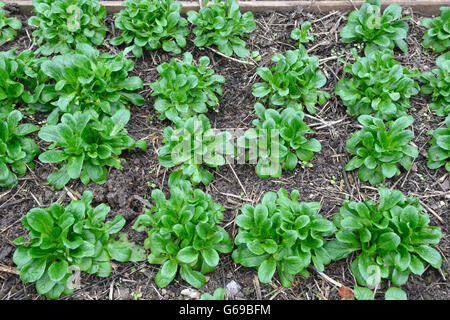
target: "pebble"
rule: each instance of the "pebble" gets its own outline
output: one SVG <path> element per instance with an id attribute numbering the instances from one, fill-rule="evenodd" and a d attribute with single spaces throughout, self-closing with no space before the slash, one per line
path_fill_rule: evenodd
<path id="1" fill-rule="evenodd" d="M 196 290 L 189 288 L 187 289 L 183 289 L 180 294 L 188 297 L 191 299 L 199 299 L 200 297 L 200 292 Z"/>
<path id="2" fill-rule="evenodd" d="M 232 280 L 226 285 L 226 287 L 225 288 L 227 297 L 230 299 L 233 299 L 237 297 L 243 297 L 243 295 L 241 291 L 241 287 L 236 281 Z"/>

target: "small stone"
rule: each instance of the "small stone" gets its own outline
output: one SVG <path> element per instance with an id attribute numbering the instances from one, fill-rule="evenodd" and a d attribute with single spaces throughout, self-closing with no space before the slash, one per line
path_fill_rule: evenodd
<path id="1" fill-rule="evenodd" d="M 227 297 L 230 299 L 233 299 L 237 297 L 243 297 L 243 295 L 241 291 L 241 287 L 236 281 L 232 280 L 226 285 L 226 287 L 225 288 Z"/>
<path id="2" fill-rule="evenodd" d="M 200 292 L 199 292 L 196 290 L 190 288 L 186 289 L 183 289 L 180 294 L 190 298 L 191 299 L 199 299 L 200 297 Z"/>
<path id="3" fill-rule="evenodd" d="M 114 291 L 114 300 L 129 300 L 130 298 L 130 292 L 129 288 L 119 288 Z"/>

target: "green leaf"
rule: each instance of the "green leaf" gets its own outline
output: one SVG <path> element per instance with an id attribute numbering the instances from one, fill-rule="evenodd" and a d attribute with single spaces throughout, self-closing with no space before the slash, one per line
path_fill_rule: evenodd
<path id="1" fill-rule="evenodd" d="M 180 272 L 181 277 L 187 282 L 194 287 L 198 289 L 199 289 L 205 284 L 206 280 L 206 278 L 199 272 L 194 270 L 190 267 L 186 265 L 181 265 Z"/>
<path id="2" fill-rule="evenodd" d="M 437 269 L 441 268 L 442 262 L 442 258 L 439 252 L 435 249 L 428 246 L 423 245 L 416 248 L 415 247 L 415 252 L 424 260 L 427 262 L 432 266 Z"/>
<path id="3" fill-rule="evenodd" d="M 195 262 L 198 258 L 198 251 L 194 249 L 195 248 L 188 246 L 190 247 L 186 247 L 180 250 L 177 255 L 177 258 L 180 262 L 188 264 Z"/>
<path id="4" fill-rule="evenodd" d="M 405 292 L 402 289 L 394 287 L 392 287 L 388 289 L 385 294 L 385 300 L 407 300 L 407 296 Z"/>
<path id="5" fill-rule="evenodd" d="M 28 224 L 35 230 L 41 233 L 48 234 L 49 234 L 53 225 L 53 220 L 49 213 L 45 210 L 40 208 L 33 208 L 27 213 L 26 218 Z"/>
<path id="6" fill-rule="evenodd" d="M 174 260 L 169 260 L 164 263 L 162 267 L 155 277 L 155 282 L 157 286 L 161 288 L 165 287 L 171 283 L 175 277 L 178 269 L 178 265 L 176 261 Z"/>
<path id="7" fill-rule="evenodd" d="M 67 261 L 56 261 L 52 263 L 48 269 L 48 274 L 50 279 L 55 282 L 58 282 L 64 278 L 68 271 L 68 265 Z"/>
<path id="8" fill-rule="evenodd" d="M 261 263 L 261 264 L 258 269 L 258 277 L 261 283 L 269 283 L 271 280 L 276 270 L 276 264 L 275 260 L 271 259 L 268 259 Z"/>

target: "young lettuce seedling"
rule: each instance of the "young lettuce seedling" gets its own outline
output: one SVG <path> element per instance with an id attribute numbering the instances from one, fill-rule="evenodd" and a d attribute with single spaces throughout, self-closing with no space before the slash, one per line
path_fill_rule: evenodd
<path id="1" fill-rule="evenodd" d="M 34 169 L 34 158 L 39 152 L 39 146 L 31 139 L 25 136 L 40 129 L 38 126 L 28 123 L 19 125 L 19 122 L 22 120 L 23 116 L 17 109 L 7 114 L 3 120 L 0 113 L 0 187 L 14 187 L 17 183 L 17 175 L 22 176 L 27 172 L 27 166 Z"/>
<path id="2" fill-rule="evenodd" d="M 245 37 L 256 29 L 256 25 L 253 15 L 251 11 L 241 14 L 238 1 L 234 0 L 203 0 L 203 7 L 198 11 L 190 11 L 187 13 L 188 21 L 194 25 L 193 33 L 196 37 L 193 44 L 201 48 L 205 46 L 216 45 L 219 51 L 230 57 L 234 53 L 238 56 L 243 58 L 247 57 L 251 54 L 246 47 L 246 42 L 240 38 Z"/>
<path id="3" fill-rule="evenodd" d="M 432 94 L 432 100 L 428 107 L 439 116 L 446 116 L 450 114 L 450 51 L 438 57 L 436 61 L 437 68 L 432 70 L 432 72 L 424 72 L 419 76 L 419 80 L 423 83 L 421 87 L 422 94 Z"/>
<path id="4" fill-rule="evenodd" d="M 324 271 L 324 266 L 332 261 L 324 246 L 325 242 L 324 237 L 332 235 L 335 230 L 333 223 L 325 219 L 317 213 L 320 208 L 320 204 L 315 202 L 298 202 L 300 195 L 298 190 L 293 190 L 290 194 L 283 188 L 276 193 L 270 191 L 264 195 L 262 202 L 254 207 L 246 203 L 241 209 L 241 214 L 236 217 L 235 221 L 239 228 L 239 232 L 235 239 L 236 248 L 232 255 L 233 261 L 246 267 L 253 267 L 257 269 L 259 281 L 269 283 L 277 270 L 282 285 L 288 287 L 292 285 L 294 275 L 299 274 L 309 278 L 309 273 L 306 269 L 312 262 L 318 271 Z"/>
<path id="5" fill-rule="evenodd" d="M 351 271 L 360 285 L 374 287 L 378 285 L 382 279 L 391 279 L 394 285 L 400 286 L 406 283 L 411 272 L 418 275 L 423 273 L 427 264 L 435 268 L 441 268 L 442 258 L 439 252 L 429 245 L 437 245 L 442 237 L 441 228 L 428 225 L 430 221 L 429 217 L 423 210 L 419 203 L 419 199 L 412 197 L 405 199 L 403 193 L 397 190 L 390 191 L 387 187 L 380 187 L 378 191 L 380 196 L 378 203 L 372 200 L 368 200 L 361 202 L 346 202 L 341 208 L 339 213 L 334 216 L 334 222 L 337 228 L 336 239 L 327 243 L 326 248 L 333 260 L 343 259 L 356 251 L 356 255 L 351 264 Z"/>
<path id="6" fill-rule="evenodd" d="M 65 54 L 76 48 L 77 45 L 81 43 L 98 46 L 102 45 L 108 31 L 108 29 L 103 23 L 107 13 L 105 7 L 101 5 L 98 0 L 33 0 L 34 11 L 36 15 L 31 17 L 28 21 L 28 25 L 38 27 L 32 34 L 38 46 L 37 53 L 41 53 L 46 56 L 60 53 Z"/>
<path id="7" fill-rule="evenodd" d="M 442 52 L 450 48 L 450 7 L 440 7 L 441 15 L 437 17 L 433 18 L 423 18 L 420 24 L 428 29 L 424 32 L 422 44 L 424 48 L 431 48 L 435 52 Z"/>
<path id="8" fill-rule="evenodd" d="M 428 151 L 428 160 L 427 164 L 428 168 L 432 169 L 436 169 L 442 166 L 445 166 L 446 171 L 450 173 L 450 114 L 445 121 L 446 128 L 440 128 L 433 130 L 427 133 L 432 135 L 432 138 L 430 142 L 431 146 Z"/>
<path id="9" fill-rule="evenodd" d="M 217 95 L 222 95 L 222 89 L 221 84 L 225 83 L 225 79 L 223 76 L 214 74 L 214 70 L 209 67 L 210 63 L 210 59 L 205 56 L 201 57 L 196 64 L 190 52 L 185 52 L 183 61 L 178 61 L 173 59 L 158 66 L 157 70 L 160 75 L 160 79 L 149 85 L 153 91 L 152 96 L 159 96 L 156 101 L 154 107 L 160 114 L 159 119 L 163 120 L 167 118 L 173 122 L 186 119 L 201 113 L 206 113 L 210 107 L 217 112 L 218 99 Z"/>
<path id="10" fill-rule="evenodd" d="M 0 46 L 1 46 L 5 43 L 14 39 L 17 34 L 17 30 L 19 30 L 22 28 L 22 24 L 19 19 L 18 19 L 14 17 L 8 17 L 5 15 L 5 11 L 1 8 L 5 6 L 4 2 L 0 1 Z"/>
<path id="11" fill-rule="evenodd" d="M 256 98 L 263 98 L 264 101 L 268 100 L 272 106 L 285 106 L 302 110 L 306 108 L 308 112 L 312 114 L 316 113 L 315 107 L 316 103 L 325 104 L 326 98 L 330 98 L 330 93 L 318 89 L 326 85 L 327 79 L 319 69 L 319 60 L 317 56 L 309 57 L 306 49 L 299 43 L 299 49 L 295 50 L 288 50 L 285 57 L 278 52 L 273 55 L 272 60 L 276 65 L 270 68 L 264 67 L 258 68 L 257 73 L 264 81 L 253 84 L 252 93 Z"/>
<path id="12" fill-rule="evenodd" d="M 364 57 L 357 56 L 356 51 L 352 51 L 356 59 L 354 63 L 345 65 L 344 71 L 350 74 L 352 78 L 343 78 L 338 81 L 335 92 L 342 100 L 347 109 L 347 113 L 352 116 L 367 115 L 373 115 L 387 120 L 394 119 L 406 114 L 406 109 L 410 107 L 410 103 L 409 98 L 417 94 L 419 90 L 418 84 L 414 82 L 412 73 L 406 67 L 402 67 L 393 57 L 392 51 L 379 51 Z"/>
<path id="13" fill-rule="evenodd" d="M 145 257 L 135 244 L 128 241 L 113 241 L 114 237 L 123 227 L 126 221 L 122 216 L 118 215 L 111 220 L 105 221 L 107 215 L 110 211 L 110 207 L 104 204 L 91 208 L 93 197 L 92 191 L 85 191 L 81 200 L 74 200 L 65 207 L 56 202 L 47 208 L 32 208 L 22 219 L 22 224 L 29 231 L 28 235 L 17 238 L 14 242 L 18 247 L 14 253 L 13 260 L 20 272 L 20 279 L 25 283 L 36 282 L 36 289 L 39 294 L 43 294 L 52 299 L 58 299 L 62 294 L 66 295 L 72 293 L 76 288 L 80 270 L 102 277 L 108 277 L 112 271 L 111 258 L 120 262 L 133 261 L 143 261 Z M 121 235 L 121 239 L 126 240 L 126 235 Z"/>
<path id="14" fill-rule="evenodd" d="M 144 247 L 151 250 L 147 260 L 152 264 L 161 264 L 162 266 L 155 278 L 155 283 L 160 287 L 165 287 L 171 283 L 179 271 L 182 279 L 196 288 L 201 288 L 206 282 L 204 274 L 213 271 L 219 262 L 219 253 L 230 253 L 233 247 L 233 243 L 226 231 L 218 225 L 224 217 L 223 213 L 224 209 L 220 204 L 213 201 L 211 196 L 198 189 L 193 189 L 190 182 L 183 180 L 175 184 L 169 182 L 170 196 L 168 200 L 162 191 L 157 189 L 152 192 L 152 198 L 156 205 L 138 217 L 133 228 L 139 231 L 148 231 L 148 237 L 144 243 Z"/>
<path id="15" fill-rule="evenodd" d="M 365 51 L 366 55 L 372 53 L 385 49 L 393 50 L 395 45 L 405 53 L 408 49 L 406 42 L 402 39 L 406 38 L 409 27 L 405 20 L 411 19 L 409 16 L 401 18 L 402 10 L 401 6 L 394 4 L 388 5 L 381 15 L 381 0 L 367 0 L 359 9 L 350 13 L 347 24 L 340 32 L 341 42 L 348 43 L 358 41 L 366 43 Z"/>
<path id="16" fill-rule="evenodd" d="M 91 180 L 99 184 L 105 183 L 108 171 L 107 167 L 123 168 L 121 163 L 123 159 L 119 157 L 124 150 L 131 150 L 135 148 L 146 150 L 147 145 L 144 140 L 135 141 L 127 135 L 127 131 L 124 129 L 130 118 L 130 112 L 126 109 L 121 109 L 111 117 L 106 116 L 97 121 L 98 116 L 86 111 L 73 114 L 67 113 L 62 116 L 61 122 L 56 125 L 47 125 L 40 130 L 38 135 L 43 140 L 52 143 L 47 151 L 39 155 L 39 160 L 44 163 L 56 163 L 62 165 L 58 171 L 50 174 L 47 179 L 49 184 L 60 190 L 72 179 L 80 178 L 83 184 L 87 185 Z"/>
<path id="17" fill-rule="evenodd" d="M 345 169 L 347 172 L 358 168 L 358 177 L 364 182 L 368 181 L 373 185 L 379 184 L 383 182 L 385 178 L 389 178 L 400 175 L 399 163 L 406 170 L 410 169 L 412 164 L 411 159 L 418 157 L 418 150 L 408 143 L 414 138 L 414 133 L 410 130 L 403 130 L 412 124 L 414 120 L 412 116 L 403 116 L 394 121 L 390 121 L 386 123 L 381 119 L 366 115 L 362 115 L 357 120 L 363 125 L 362 129 L 354 133 L 351 138 L 347 140 L 346 145 L 347 150 L 352 154 L 353 158 L 346 164 Z"/>
<path id="18" fill-rule="evenodd" d="M 42 71 L 40 67 L 43 62 L 47 60 L 46 58 L 37 58 L 37 54 L 29 50 L 24 50 L 18 55 L 14 48 L 8 51 L 0 52 L 0 113 L 7 114 L 15 108 L 26 104 L 30 107 L 37 102 L 48 78 Z"/>
<path id="19" fill-rule="evenodd" d="M 293 170 L 297 165 L 299 161 L 304 162 L 311 161 L 314 156 L 314 152 L 321 152 L 321 143 L 315 138 L 308 139 L 304 136 L 314 132 L 303 120 L 305 115 L 302 111 L 291 108 L 283 109 L 281 112 L 273 109 L 265 109 L 262 104 L 256 102 L 255 107 L 256 114 L 261 120 L 253 120 L 255 127 L 246 131 L 243 136 L 238 138 L 237 145 L 245 150 L 245 160 L 251 163 L 256 163 L 255 171 L 260 178 L 266 178 L 270 177 L 275 178 L 280 177 L 282 173 L 282 169 Z"/>
<path id="20" fill-rule="evenodd" d="M 45 61 L 41 66 L 42 70 L 55 84 L 45 86 L 41 94 L 40 102 L 51 106 L 55 109 L 46 122 L 55 125 L 61 113 L 92 110 L 99 114 L 113 115 L 117 111 L 131 103 L 138 106 L 142 105 L 146 102 L 143 97 L 133 91 L 143 88 L 143 81 L 137 76 L 129 77 L 128 73 L 134 69 L 134 62 L 130 59 L 124 58 L 130 49 L 126 50 L 117 55 L 106 53 L 100 54 L 98 50 L 86 44 L 78 44 L 76 50 L 66 54 L 57 56 L 51 60 Z"/>
<path id="21" fill-rule="evenodd" d="M 189 179 L 193 185 L 197 185 L 201 183 L 208 185 L 214 176 L 204 166 L 214 168 L 225 165 L 226 161 L 225 156 L 227 155 L 234 156 L 234 147 L 229 140 L 233 137 L 229 132 L 225 132 L 215 133 L 208 119 L 204 114 L 197 117 L 192 117 L 184 121 L 177 121 L 174 128 L 167 126 L 164 130 L 163 146 L 159 153 L 159 163 L 164 167 L 169 168 L 181 166 L 182 167 L 171 174 L 169 179 L 175 183 L 181 179 Z"/>
<path id="22" fill-rule="evenodd" d="M 127 0 L 125 3 L 125 8 L 116 15 L 115 26 L 122 31 L 122 34 L 112 39 L 111 44 L 117 46 L 122 44 L 131 45 L 133 54 L 138 58 L 142 57 L 143 49 L 154 50 L 161 48 L 166 52 L 181 53 L 181 48 L 186 47 L 186 37 L 189 33 L 187 26 L 187 20 L 180 16 L 182 6 L 180 2 L 175 2 L 172 0 Z"/>

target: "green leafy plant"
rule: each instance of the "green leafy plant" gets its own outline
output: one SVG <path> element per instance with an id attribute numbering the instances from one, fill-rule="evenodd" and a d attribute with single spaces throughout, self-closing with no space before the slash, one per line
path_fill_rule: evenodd
<path id="1" fill-rule="evenodd" d="M 56 83 L 45 87 L 42 91 L 40 101 L 45 105 L 55 108 L 48 122 L 54 125 L 60 113 L 81 111 L 92 109 L 98 113 L 111 115 L 131 103 L 139 106 L 145 103 L 144 98 L 133 91 L 143 88 L 143 81 L 138 76 L 128 77 L 128 73 L 134 69 L 134 62 L 130 59 L 126 59 L 127 50 L 117 55 L 106 53 L 100 55 L 99 51 L 86 44 L 78 44 L 76 52 L 56 56 L 53 60 L 49 60 L 42 63 L 41 70 Z"/>
<path id="2" fill-rule="evenodd" d="M 406 67 L 402 67 L 397 61 L 393 59 L 393 53 L 389 51 L 379 51 L 365 57 L 358 57 L 355 50 L 352 51 L 356 59 L 354 63 L 345 65 L 344 71 L 353 76 L 350 78 L 343 78 L 338 81 L 335 92 L 342 100 L 347 109 L 347 113 L 353 116 L 358 116 L 364 114 L 371 114 L 389 120 L 405 114 L 405 110 L 410 107 L 410 103 L 409 98 L 418 93 L 419 88 L 418 84 L 414 82 L 412 73 Z"/>
<path id="3" fill-rule="evenodd" d="M 450 114 L 445 120 L 446 128 L 440 128 L 427 132 L 433 136 L 430 142 L 431 146 L 428 150 L 428 160 L 427 164 L 428 168 L 432 169 L 436 169 L 442 166 L 445 166 L 446 171 L 450 172 Z"/>
<path id="4" fill-rule="evenodd" d="M 180 16 L 182 6 L 181 3 L 170 0 L 127 0 L 125 3 L 125 8 L 118 13 L 115 22 L 115 26 L 122 31 L 122 34 L 111 40 L 111 45 L 131 44 L 133 54 L 138 58 L 142 56 L 142 49 L 153 50 L 161 48 L 166 52 L 181 53 L 181 48 L 186 47 L 186 37 L 189 33 L 187 26 L 187 20 Z"/>
<path id="5" fill-rule="evenodd" d="M 193 43 L 198 47 L 202 47 L 212 45 L 216 45 L 219 51 L 230 57 L 234 53 L 240 57 L 247 57 L 251 54 L 246 47 L 246 43 L 241 38 L 252 32 L 256 29 L 256 25 L 252 12 L 248 12 L 241 14 L 238 1 L 234 0 L 214 0 L 210 2 L 209 0 L 203 0 L 204 7 L 197 11 L 189 11 L 187 14 L 189 22 L 195 26 L 193 32 L 196 37 Z"/>
<path id="6" fill-rule="evenodd" d="M 235 239 L 236 248 L 232 255 L 233 261 L 247 267 L 253 267 L 258 269 L 259 282 L 269 283 L 277 270 L 282 285 L 288 287 L 292 285 L 294 274 L 300 274 L 309 278 L 309 273 L 306 269 L 312 262 L 318 271 L 323 271 L 325 265 L 331 262 L 328 252 L 324 247 L 325 241 L 324 237 L 332 235 L 335 229 L 333 223 L 325 219 L 317 213 L 320 208 L 320 204 L 316 202 L 298 202 L 300 195 L 298 191 L 294 190 L 289 194 L 285 189 L 281 188 L 278 193 L 268 192 L 264 195 L 262 202 L 254 207 L 246 203 L 241 209 L 241 214 L 236 217 L 235 221 L 239 228 L 239 232 Z"/>
<path id="7" fill-rule="evenodd" d="M 5 11 L 1 8 L 5 6 L 5 2 L 0 2 L 0 46 L 9 41 L 13 40 L 14 38 L 17 34 L 17 30 L 19 30 L 22 28 L 22 24 L 19 19 L 18 19 L 14 17 L 8 17 L 5 15 Z"/>
<path id="8" fill-rule="evenodd" d="M 373 291 L 368 288 L 363 287 L 355 286 L 353 291 L 354 293 L 354 298 L 357 300 L 374 300 Z M 405 292 L 401 289 L 396 287 L 390 287 L 385 293 L 385 300 L 407 300 L 407 296 Z"/>
<path id="9" fill-rule="evenodd" d="M 381 119 L 366 115 L 358 116 L 358 121 L 363 125 L 362 129 L 356 132 L 347 140 L 346 145 L 347 150 L 354 157 L 345 165 L 345 170 L 350 171 L 358 168 L 358 177 L 364 182 L 368 181 L 373 185 L 379 184 L 383 182 L 385 178 L 389 178 L 400 175 L 399 163 L 406 170 L 410 170 L 412 163 L 410 159 L 418 157 L 418 149 L 408 143 L 414 138 L 414 133 L 410 130 L 403 130 L 412 124 L 414 120 L 411 116 L 403 116 L 394 121 L 390 121 L 386 123 Z"/>
<path id="10" fill-rule="evenodd" d="M 161 268 L 155 277 L 155 283 L 160 287 L 165 287 L 171 283 L 180 270 L 181 278 L 196 288 L 201 288 L 206 280 L 204 274 L 213 271 L 219 262 L 219 253 L 230 253 L 233 247 L 233 243 L 225 229 L 218 225 L 224 217 L 223 213 L 224 209 L 221 205 L 213 201 L 211 196 L 198 189 L 193 189 L 189 181 L 184 180 L 174 184 L 169 182 L 170 196 L 168 200 L 160 189 L 153 190 L 151 197 L 155 203 L 153 207 L 138 217 L 133 228 L 139 231 L 148 231 L 148 237 L 144 243 L 144 247 L 151 250 L 147 260 L 152 264 L 163 264 Z"/>
<path id="11" fill-rule="evenodd" d="M 8 114 L 5 120 L 0 118 L 0 187 L 6 187 L 15 186 L 17 183 L 17 175 L 22 176 L 26 173 L 27 167 L 34 168 L 33 158 L 39 153 L 39 148 L 35 142 L 31 139 L 25 136 L 40 129 L 35 125 L 27 123 L 18 125 L 21 120 L 22 120 L 23 116 L 19 111 L 15 110 Z"/>
<path id="12" fill-rule="evenodd" d="M 431 48 L 435 52 L 442 52 L 450 47 L 450 7 L 440 7 L 441 14 L 439 17 L 433 18 L 425 18 L 421 21 L 420 25 L 427 28 L 423 36 L 423 47 L 427 48 Z"/>
<path id="13" fill-rule="evenodd" d="M 397 190 L 390 191 L 387 187 L 380 187 L 378 191 L 380 196 L 378 203 L 372 200 L 368 200 L 361 202 L 345 202 L 339 212 L 334 217 L 334 222 L 337 228 L 336 239 L 328 242 L 326 248 L 334 260 L 342 259 L 354 252 L 358 252 L 351 263 L 351 271 L 360 285 L 374 287 L 378 285 L 382 279 L 391 279 L 394 285 L 400 286 L 406 283 L 411 272 L 418 275 L 423 273 L 427 264 L 435 268 L 441 268 L 442 258 L 438 251 L 430 246 L 438 244 L 442 236 L 441 229 L 437 227 L 429 226 L 430 219 L 419 203 L 419 199 L 412 197 L 405 199 L 404 194 Z"/>
<path id="14" fill-rule="evenodd" d="M 203 293 L 201 296 L 200 300 L 224 300 L 226 291 L 222 288 L 217 288 L 212 295 L 208 293 Z"/>
<path id="15" fill-rule="evenodd" d="M 407 52 L 408 48 L 406 43 L 403 39 L 406 37 L 409 27 L 405 20 L 411 19 L 409 16 L 401 18 L 402 10 L 401 6 L 394 4 L 388 5 L 381 15 L 381 0 L 368 0 L 361 5 L 360 9 L 350 13 L 347 24 L 340 32 L 341 42 L 348 43 L 358 41 L 366 43 L 365 52 L 367 54 L 385 49 L 393 49 L 395 45 L 404 52 Z"/>
<path id="16" fill-rule="evenodd" d="M 314 35 L 312 34 L 308 34 L 309 31 L 311 27 L 311 23 L 310 21 L 306 21 L 304 22 L 303 22 L 300 28 L 296 28 L 292 30 L 290 35 L 292 39 L 297 40 L 301 43 L 307 43 L 311 41 L 314 41 Z"/>
<path id="17" fill-rule="evenodd" d="M 37 52 L 47 56 L 52 54 L 63 53 L 68 53 L 80 43 L 99 46 L 103 43 L 108 29 L 102 22 L 106 17 L 106 8 L 102 6 L 98 0 L 33 0 L 34 11 L 36 15 L 31 17 L 28 21 L 28 25 L 38 27 L 32 34 L 35 39 L 38 46 Z"/>
<path id="18" fill-rule="evenodd" d="M 44 163 L 57 163 L 62 165 L 59 170 L 50 174 L 47 179 L 49 183 L 57 189 L 61 189 L 72 179 L 80 178 L 83 184 L 88 184 L 91 180 L 99 184 L 105 183 L 108 172 L 107 167 L 123 168 L 121 163 L 123 159 L 119 157 L 124 150 L 131 150 L 137 147 L 145 151 L 147 144 L 142 140 L 134 142 L 132 138 L 127 136 L 127 132 L 124 128 L 130 118 L 130 112 L 122 108 L 111 117 L 104 116 L 101 120 L 97 120 L 98 117 L 89 112 L 77 112 L 73 114 L 67 113 L 62 116 L 61 122 L 56 125 L 47 125 L 40 130 L 38 135 L 43 140 L 52 143 L 47 151 L 39 155 L 39 160 Z"/>
<path id="19" fill-rule="evenodd" d="M 281 112 L 273 109 L 265 109 L 262 104 L 256 102 L 255 107 L 256 114 L 261 120 L 255 119 L 253 123 L 255 127 L 248 130 L 242 136 L 237 139 L 237 145 L 245 150 L 245 160 L 251 163 L 256 163 L 255 171 L 260 178 L 265 178 L 270 177 L 275 178 L 280 177 L 282 173 L 282 169 L 293 170 L 297 165 L 299 161 L 304 162 L 311 161 L 314 156 L 314 152 L 321 152 L 321 143 L 315 138 L 308 139 L 304 136 L 314 132 L 303 120 L 305 115 L 302 111 L 291 108 L 283 109 Z"/>
<path id="20" fill-rule="evenodd" d="M 272 105 L 296 108 L 303 110 L 303 106 L 312 114 L 316 113 L 315 106 L 317 103 L 324 104 L 326 99 L 330 97 L 329 93 L 318 90 L 326 84 L 327 80 L 321 71 L 317 70 L 319 66 L 319 60 L 317 56 L 309 57 L 306 49 L 299 43 L 299 49 L 286 51 L 286 57 L 279 53 L 273 55 L 272 60 L 276 65 L 270 68 L 264 67 L 258 68 L 257 73 L 264 81 L 253 84 L 252 93 L 255 97 L 260 98 L 268 99 Z"/>
<path id="21" fill-rule="evenodd" d="M 436 61 L 437 68 L 432 70 L 432 72 L 424 72 L 419 76 L 419 80 L 423 83 L 421 87 L 422 93 L 432 95 L 432 100 L 428 107 L 432 110 L 439 116 L 446 116 L 450 114 L 450 51 L 438 57 Z"/>
<path id="22" fill-rule="evenodd" d="M 117 234 L 123 227 L 126 221 L 122 216 L 118 215 L 111 220 L 105 222 L 106 217 L 110 210 L 109 206 L 101 204 L 94 208 L 90 207 L 93 197 L 92 191 L 85 191 L 81 200 L 74 200 L 65 207 L 56 202 L 47 208 L 32 208 L 21 220 L 24 227 L 29 231 L 28 235 L 17 238 L 14 242 L 18 247 L 14 253 L 13 260 L 20 272 L 20 279 L 25 283 L 36 282 L 36 289 L 39 294 L 45 294 L 48 298 L 55 299 L 59 298 L 62 294 L 66 295 L 72 293 L 76 287 L 76 273 L 82 271 L 102 277 L 107 277 L 112 273 L 111 258 L 120 262 L 135 261 L 132 256 L 134 249 L 129 247 L 128 243 L 120 246 L 116 243 L 112 244 L 113 235 Z"/>
<path id="23" fill-rule="evenodd" d="M 159 96 L 155 103 L 154 107 L 160 114 L 159 119 L 163 120 L 167 118 L 173 122 L 182 119 L 186 119 L 194 115 L 207 112 L 208 108 L 212 108 L 217 112 L 218 99 L 217 95 L 222 95 L 222 88 L 220 84 L 225 83 L 225 79 L 223 76 L 214 74 L 214 70 L 208 67 L 210 63 L 210 59 L 205 56 L 201 57 L 196 64 L 190 52 L 185 52 L 183 61 L 178 61 L 173 59 L 158 66 L 157 70 L 160 75 L 160 79 L 149 85 L 153 91 L 152 96 Z"/>
<path id="24" fill-rule="evenodd" d="M 47 58 L 37 58 L 36 54 L 29 50 L 24 50 L 19 54 L 13 49 L 8 51 L 0 52 L 0 113 L 9 113 L 17 104 L 31 104 L 36 103 L 39 99 L 40 94 L 48 78 L 40 69 L 42 63 Z"/>
<path id="25" fill-rule="evenodd" d="M 209 119 L 204 114 L 197 117 L 192 117 L 184 121 L 180 121 L 176 122 L 175 127 L 166 127 L 164 130 L 163 146 L 159 152 L 159 162 L 163 167 L 170 168 L 181 166 L 179 170 L 174 171 L 170 176 L 170 180 L 175 182 L 181 179 L 189 179 L 195 185 L 202 183 L 207 186 L 211 181 L 213 177 L 212 173 L 203 167 L 204 166 L 215 168 L 222 166 L 226 163 L 225 155 L 234 155 L 234 148 L 230 141 L 232 137 L 230 133 L 226 132 L 215 133 L 211 126 Z"/>

